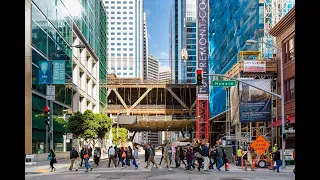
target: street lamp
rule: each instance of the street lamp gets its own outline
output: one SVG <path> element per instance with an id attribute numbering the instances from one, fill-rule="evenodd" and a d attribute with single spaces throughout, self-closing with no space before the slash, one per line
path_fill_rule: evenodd
<path id="1" fill-rule="evenodd" d="M 282 166 L 284 168 L 286 167 L 285 162 L 284 154 L 285 144 L 284 133 L 285 135 L 285 126 L 284 109 L 284 88 L 283 67 L 282 50 L 282 48 L 279 48 L 273 45 L 262 41 L 258 41 L 250 39 L 246 41 L 247 44 L 251 44 L 262 43 L 273 47 L 280 51 L 280 60 L 281 82 L 281 113 L 282 131 Z"/>
<path id="2" fill-rule="evenodd" d="M 50 114 L 49 113 L 50 121 L 50 149 L 53 149 L 53 116 L 52 118 L 53 114 L 53 100 L 49 100 Z M 50 55 L 50 69 L 51 67 L 50 75 L 51 79 L 50 84 L 50 86 L 53 86 L 53 56 L 58 53 L 64 50 L 62 49 L 61 49 L 56 52 Z M 71 46 L 69 47 L 82 48 L 86 48 L 86 46 L 82 44 L 80 44 L 78 45 Z"/>

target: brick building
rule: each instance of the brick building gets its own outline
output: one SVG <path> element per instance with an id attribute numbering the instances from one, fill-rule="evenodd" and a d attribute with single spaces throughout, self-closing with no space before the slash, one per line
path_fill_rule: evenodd
<path id="1" fill-rule="evenodd" d="M 295 121 L 295 6 L 270 30 L 269 33 L 276 38 L 277 47 L 282 49 L 283 66 L 284 76 L 283 80 L 281 79 L 280 58 L 280 53 L 277 53 L 277 74 L 278 84 L 277 93 L 281 95 L 281 86 L 284 85 L 284 106 L 285 116 L 287 120 L 287 124 L 294 129 Z M 278 120 L 271 124 L 271 127 L 277 126 L 278 139 L 277 140 L 278 146 L 279 144 L 281 148 L 281 102 L 282 101 L 278 100 L 277 105 L 277 118 Z M 294 148 L 295 142 L 295 133 L 289 133 L 286 142 L 286 149 Z"/>

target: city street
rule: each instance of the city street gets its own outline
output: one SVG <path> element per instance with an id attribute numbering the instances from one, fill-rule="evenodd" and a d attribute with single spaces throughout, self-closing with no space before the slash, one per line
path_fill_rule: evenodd
<path id="1" fill-rule="evenodd" d="M 54 165 L 58 168 L 55 172 L 30 173 L 25 175 L 26 179 L 33 180 L 38 180 L 43 179 L 50 180 L 54 180 L 58 179 L 62 180 L 66 179 L 73 180 L 79 179 L 83 180 L 100 179 L 115 179 L 119 180 L 126 179 L 134 180 L 138 179 L 159 180 L 166 180 L 189 179 L 232 180 L 264 180 L 269 179 L 286 180 L 290 180 L 295 179 L 295 175 L 292 171 L 293 167 L 288 167 L 284 170 L 280 170 L 280 174 L 267 169 L 256 169 L 256 171 L 245 171 L 236 166 L 232 164 L 230 166 L 230 171 L 223 171 L 212 170 L 209 172 L 204 172 L 202 169 L 199 173 L 197 170 L 189 171 L 184 170 L 184 165 L 179 168 L 174 168 L 170 171 L 166 168 L 159 169 L 155 168 L 143 168 L 147 164 L 142 161 L 137 170 L 131 166 L 126 168 L 114 168 L 111 162 L 111 168 L 107 168 L 107 164 L 108 160 L 103 160 L 97 169 L 91 162 L 93 169 L 91 172 L 85 172 L 84 166 L 78 169 L 80 170 L 76 172 L 74 168 L 72 172 L 68 170 L 68 161 L 64 159 L 59 166 L 59 163 Z M 156 162 L 159 163 L 161 156 L 157 154 L 156 158 Z M 140 160 L 144 160 L 144 156 L 140 155 Z M 47 168 L 49 172 L 49 165 L 46 165 Z M 26 173 L 28 170 L 26 167 Z"/>

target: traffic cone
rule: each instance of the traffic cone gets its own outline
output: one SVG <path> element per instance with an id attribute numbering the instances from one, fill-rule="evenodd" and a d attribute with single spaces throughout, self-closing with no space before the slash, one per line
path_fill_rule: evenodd
<path id="1" fill-rule="evenodd" d="M 226 163 L 226 169 L 229 170 L 230 168 L 229 163 Z"/>

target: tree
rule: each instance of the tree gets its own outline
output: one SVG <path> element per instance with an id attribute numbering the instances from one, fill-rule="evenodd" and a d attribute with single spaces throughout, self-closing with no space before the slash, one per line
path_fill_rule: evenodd
<path id="1" fill-rule="evenodd" d="M 100 113 L 99 114 L 95 114 L 95 120 L 98 124 L 98 126 L 96 130 L 99 141 L 100 139 L 101 144 L 107 133 L 109 131 L 113 124 L 113 120 L 109 117 L 104 114 Z"/>
<path id="2" fill-rule="evenodd" d="M 67 124 L 68 124 L 67 121 L 66 122 L 63 118 L 56 116 L 52 116 L 54 122 L 61 125 L 66 131 L 69 130 Z M 42 113 L 43 114 L 39 114 L 35 115 L 35 117 L 40 119 L 44 119 L 44 114 Z"/>
<path id="3" fill-rule="evenodd" d="M 97 143 L 98 134 L 97 133 L 97 129 L 99 128 L 99 124 L 96 120 L 95 114 L 90 110 L 86 110 L 83 114 L 85 120 L 84 123 L 84 131 L 83 136 L 84 140 L 92 144 L 93 148 L 94 148 L 96 143 Z"/>
<path id="4" fill-rule="evenodd" d="M 128 130 L 125 128 L 118 128 L 118 138 L 117 137 L 117 128 L 115 127 L 113 127 L 112 130 L 112 141 L 114 144 L 118 144 L 125 143 L 127 141 L 128 135 Z M 109 134 L 108 133 L 106 137 L 109 138 Z"/>
<path id="5" fill-rule="evenodd" d="M 72 133 L 74 138 L 79 138 L 83 136 L 84 132 L 84 127 L 85 119 L 82 113 L 80 112 L 76 112 L 71 116 L 69 117 L 67 123 L 66 121 L 66 126 L 68 130 Z"/>

